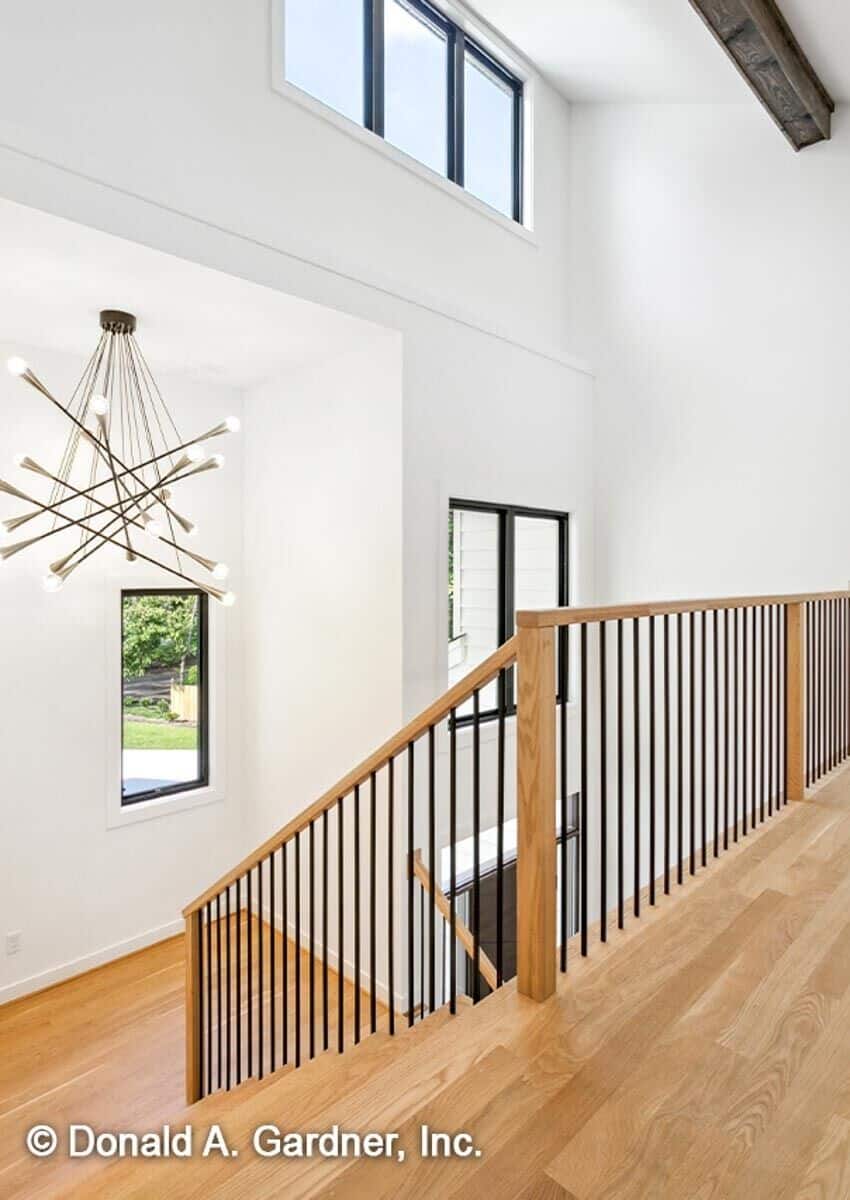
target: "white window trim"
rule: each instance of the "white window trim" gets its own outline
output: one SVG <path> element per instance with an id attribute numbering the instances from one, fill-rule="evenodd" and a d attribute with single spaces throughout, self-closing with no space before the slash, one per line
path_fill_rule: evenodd
<path id="1" fill-rule="evenodd" d="M 456 183 L 431 169 L 364 126 L 334 109 L 287 80 L 285 76 L 284 36 L 285 32 L 284 11 L 286 0 L 271 0 L 271 86 L 273 91 L 367 147 L 394 162 L 422 180 L 536 248 L 539 243 L 534 231 L 534 121 L 536 76 L 529 66 L 481 25 L 471 20 L 464 10 L 452 3 L 435 0 L 436 6 L 523 83 L 523 154 L 522 158 L 523 218 L 522 224 L 493 208 Z"/>
<path id="2" fill-rule="evenodd" d="M 121 801 L 122 769 L 122 717 L 120 600 L 122 590 L 163 586 L 161 575 L 148 577 L 142 573 L 134 573 L 133 580 L 109 581 L 105 597 L 106 619 L 105 758 L 106 828 L 118 829 L 144 821 L 177 814 L 224 800 L 226 792 L 225 656 L 226 650 L 226 615 L 213 599 L 208 602 L 208 709 L 209 785 L 125 805 Z"/>

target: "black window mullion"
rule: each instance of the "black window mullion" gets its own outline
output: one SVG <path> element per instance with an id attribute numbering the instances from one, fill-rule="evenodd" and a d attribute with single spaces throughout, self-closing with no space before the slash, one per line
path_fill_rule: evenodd
<path id="1" fill-rule="evenodd" d="M 464 183 L 464 129 L 465 125 L 464 110 L 465 95 L 464 82 L 466 40 L 463 31 L 455 27 L 450 27 L 448 45 L 448 162 L 447 166 L 448 178 L 462 187 Z"/>
<path id="2" fill-rule="evenodd" d="M 523 92 L 521 87 L 514 84 L 513 89 L 514 94 L 513 113 L 513 219 L 518 222 L 522 222 L 523 193 Z"/>
<path id="3" fill-rule="evenodd" d="M 500 613 L 500 644 L 504 643 L 515 632 L 515 512 L 507 508 L 502 514 L 503 533 L 500 560 L 500 573 L 499 588 L 501 604 Z M 511 667 L 506 673 L 506 710 L 511 713 L 515 711 L 516 701 L 515 668 Z"/>
<path id="4" fill-rule="evenodd" d="M 384 92 L 384 10 L 385 0 L 364 0 L 364 124 L 366 128 L 383 137 L 384 133 L 385 97 Z"/>

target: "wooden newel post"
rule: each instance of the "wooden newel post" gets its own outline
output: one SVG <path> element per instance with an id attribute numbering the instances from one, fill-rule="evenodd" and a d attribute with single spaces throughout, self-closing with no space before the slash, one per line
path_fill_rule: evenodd
<path id="1" fill-rule="evenodd" d="M 805 605 L 801 603 L 786 604 L 787 630 L 786 664 L 787 676 L 787 717 L 786 762 L 787 795 L 789 800 L 796 801 L 804 800 L 805 794 L 805 648 L 804 642 L 805 624 Z"/>
<path id="2" fill-rule="evenodd" d="M 186 935 L 185 954 L 186 970 L 185 993 L 186 1041 L 186 1100 L 189 1105 L 201 1099 L 201 997 L 202 993 L 201 960 L 202 915 L 200 908 L 186 916 Z"/>
<path id="3" fill-rule="evenodd" d="M 520 993 L 541 1002 L 554 993 L 556 984 L 556 836 L 555 813 L 556 789 L 556 749 L 555 628 L 519 627 L 518 634 L 517 669 L 519 687 L 517 713 L 517 985 Z"/>

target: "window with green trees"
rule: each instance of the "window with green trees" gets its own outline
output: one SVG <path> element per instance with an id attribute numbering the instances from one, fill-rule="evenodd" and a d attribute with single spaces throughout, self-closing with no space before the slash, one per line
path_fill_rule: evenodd
<path id="1" fill-rule="evenodd" d="M 122 802 L 126 804 L 208 785 L 207 595 L 197 590 L 148 590 L 122 592 Z"/>

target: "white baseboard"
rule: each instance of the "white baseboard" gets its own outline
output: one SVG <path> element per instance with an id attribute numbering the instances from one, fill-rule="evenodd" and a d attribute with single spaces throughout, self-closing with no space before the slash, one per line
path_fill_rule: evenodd
<path id="1" fill-rule="evenodd" d="M 16 982 L 0 987 L 0 1005 L 48 987 L 169 938 L 183 931 L 185 927 L 183 919 L 178 919 L 135 936 Z"/>

